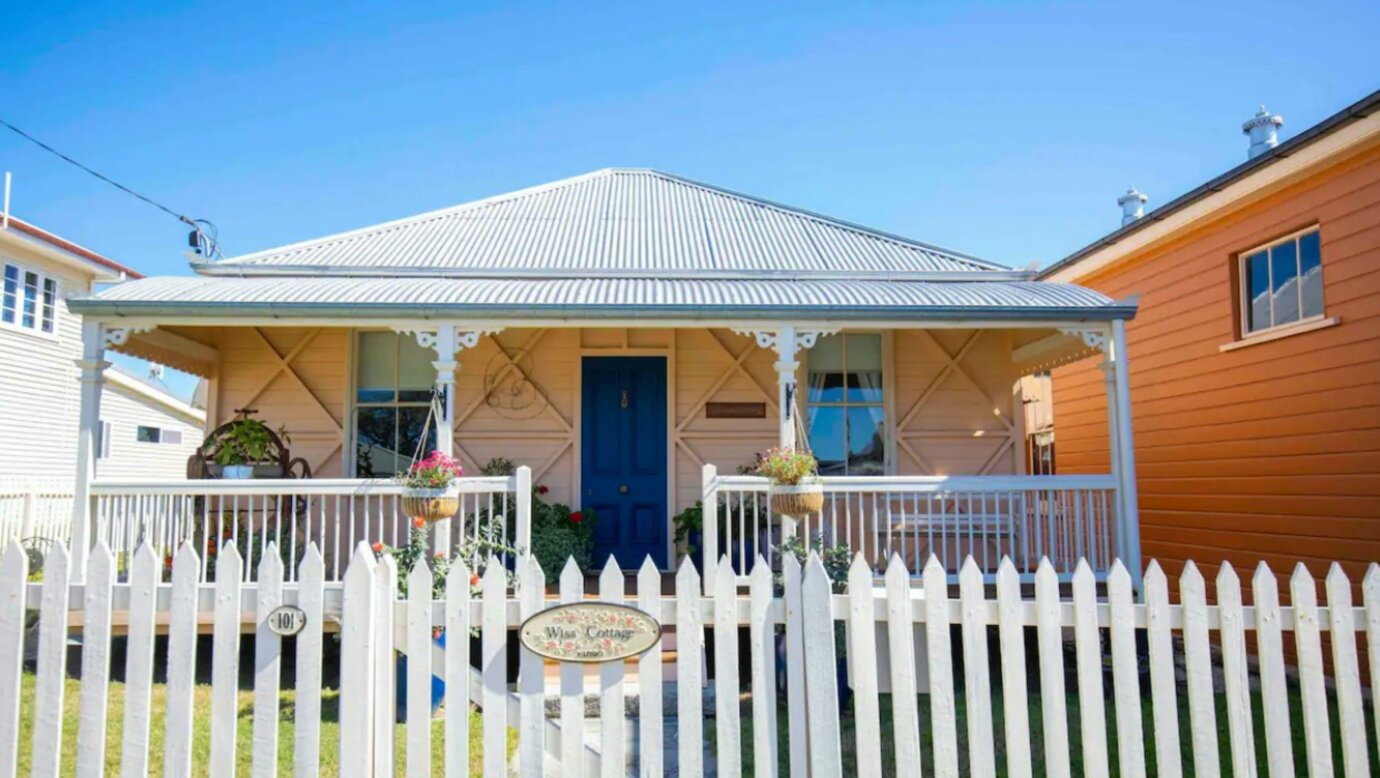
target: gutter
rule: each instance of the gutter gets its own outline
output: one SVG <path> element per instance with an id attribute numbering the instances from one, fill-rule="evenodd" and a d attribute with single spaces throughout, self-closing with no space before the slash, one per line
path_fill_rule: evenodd
<path id="1" fill-rule="evenodd" d="M 212 318 L 228 314 L 245 319 L 255 315 L 281 319 L 320 318 L 353 321 L 364 319 L 478 320 L 509 319 L 566 319 L 599 320 L 631 318 L 719 321 L 727 319 L 777 320 L 824 319 L 852 321 L 874 321 L 880 319 L 915 322 L 979 319 L 1007 321 L 1131 320 L 1137 313 L 1137 304 L 1128 301 L 1097 307 L 977 307 L 967 306 L 873 307 L 649 305 L 573 305 L 563 306 L 457 305 L 421 306 L 409 304 L 344 305 L 332 303 L 264 303 L 172 301 L 150 302 L 129 302 L 86 298 L 68 300 L 69 309 L 79 314 L 102 317 L 158 318 L 163 317 Z"/>
<path id="2" fill-rule="evenodd" d="M 1094 254 L 1214 194 L 1274 163 L 1290 156 L 1341 128 L 1366 118 L 1380 109 L 1380 89 L 1367 96 L 1282 143 L 1270 151 L 1248 160 L 1152 211 L 1141 218 L 1119 229 L 1059 260 L 1038 273 L 1037 279 L 1045 279 Z"/>

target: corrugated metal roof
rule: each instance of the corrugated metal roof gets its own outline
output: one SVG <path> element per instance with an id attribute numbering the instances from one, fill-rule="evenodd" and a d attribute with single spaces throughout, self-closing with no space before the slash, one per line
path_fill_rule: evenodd
<path id="1" fill-rule="evenodd" d="M 1075 285 L 1032 281 L 942 282 L 824 279 L 816 280 L 741 280 L 622 278 L 545 279 L 373 277 L 158 277 L 129 282 L 68 304 L 76 311 L 90 314 L 219 316 L 270 313 L 275 316 L 388 317 L 576 316 L 594 318 L 632 315 L 722 319 L 726 314 L 766 318 L 781 316 L 828 318 L 837 316 L 919 318 L 937 314 L 1039 319 L 1066 317 L 1113 318 L 1135 310 L 1092 290 Z"/>
<path id="2" fill-rule="evenodd" d="M 1010 268 L 893 235 L 652 170 L 608 169 L 380 225 L 196 266 L 202 274 L 255 274 L 273 271 L 357 274 L 427 271 L 431 275 L 517 276 L 534 273 L 567 275 L 732 277 L 757 274 L 920 274 L 1006 271 Z"/>

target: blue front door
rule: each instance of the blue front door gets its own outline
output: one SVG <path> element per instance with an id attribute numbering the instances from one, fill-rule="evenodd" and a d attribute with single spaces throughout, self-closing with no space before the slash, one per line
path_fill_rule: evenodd
<path id="1" fill-rule="evenodd" d="M 636 570 L 648 555 L 661 568 L 667 567 L 667 404 L 666 359 L 662 357 L 586 357 L 583 361 L 582 388 L 582 507 L 595 509 L 594 563 L 601 568 L 611 554 L 624 570 Z"/>

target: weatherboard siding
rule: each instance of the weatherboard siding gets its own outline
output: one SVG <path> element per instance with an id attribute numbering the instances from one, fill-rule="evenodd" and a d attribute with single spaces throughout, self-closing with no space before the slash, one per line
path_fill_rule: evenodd
<path id="1" fill-rule="evenodd" d="M 1335 559 L 1358 581 L 1364 564 L 1380 558 L 1380 151 L 1374 150 L 1311 177 L 1165 246 L 1077 282 L 1117 298 L 1140 294 L 1140 314 L 1127 326 L 1143 552 L 1167 565 L 1173 581 L 1183 560 L 1228 560 L 1242 570 L 1264 561 L 1281 570 L 1302 561 L 1318 572 Z M 1341 324 L 1223 352 L 1220 347 L 1235 340 L 1234 287 L 1230 273 L 1238 253 L 1313 224 L 1320 225 L 1325 314 Z M 1054 371 L 1058 466 L 1060 473 L 1107 472 L 1108 462 L 1103 378 L 1093 359 Z"/>
<path id="2" fill-rule="evenodd" d="M 178 479 L 186 477 L 188 459 L 195 451 L 204 436 L 201 421 L 162 408 L 109 381 L 102 395 L 101 420 L 109 425 L 110 440 L 108 446 L 109 456 L 98 461 L 97 472 L 100 478 Z M 181 432 L 181 441 L 177 444 L 140 442 L 137 438 L 137 427 L 142 425 Z"/>

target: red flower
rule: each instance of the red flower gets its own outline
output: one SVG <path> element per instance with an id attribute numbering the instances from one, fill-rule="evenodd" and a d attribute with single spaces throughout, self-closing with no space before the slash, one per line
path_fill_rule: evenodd
<path id="1" fill-rule="evenodd" d="M 445 559 L 447 555 L 445 551 L 439 551 L 435 553 L 434 558 L 439 560 L 440 559 Z"/>
<path id="2" fill-rule="evenodd" d="M 549 490 L 547 486 L 543 485 L 539 485 L 537 488 L 539 494 L 543 495 L 547 494 Z"/>
<path id="3" fill-rule="evenodd" d="M 570 521 L 573 523 L 578 523 L 582 522 L 583 518 L 582 512 L 577 511 L 570 514 Z"/>
<path id="4" fill-rule="evenodd" d="M 419 529 L 423 529 L 426 525 L 426 521 L 422 518 L 419 517 L 414 519 L 413 524 L 414 528 Z"/>
<path id="5" fill-rule="evenodd" d="M 380 542 L 375 542 L 372 546 L 373 551 L 377 553 L 382 553 L 384 549 L 384 544 Z"/>
<path id="6" fill-rule="evenodd" d="M 470 586 L 473 587 L 477 586 L 481 580 L 479 575 L 473 573 L 470 578 Z"/>

